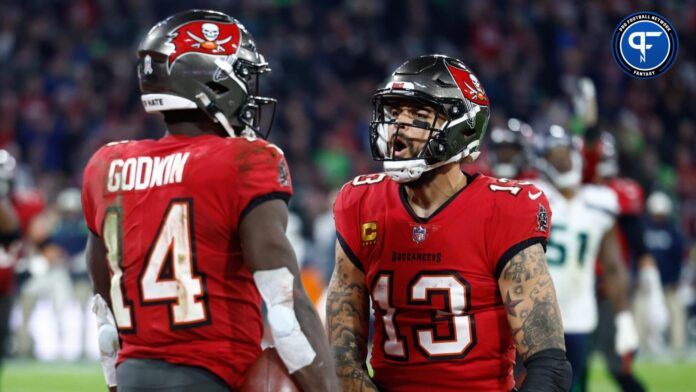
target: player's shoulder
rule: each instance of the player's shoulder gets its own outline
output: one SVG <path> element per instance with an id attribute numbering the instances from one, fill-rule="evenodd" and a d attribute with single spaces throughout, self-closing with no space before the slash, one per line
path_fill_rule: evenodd
<path id="1" fill-rule="evenodd" d="M 385 199 L 383 197 L 388 186 L 394 186 L 393 181 L 384 173 L 374 173 L 368 174 L 358 175 L 343 185 L 337 196 L 335 207 L 338 209 L 347 209 L 353 206 L 360 205 L 366 199 L 372 198 L 378 201 Z"/>
<path id="2" fill-rule="evenodd" d="M 107 158 L 117 156 L 125 151 L 131 150 L 135 147 L 136 149 L 138 145 L 143 143 L 143 141 L 133 140 L 122 140 L 118 141 L 109 142 L 101 146 L 92 156 L 92 160 L 96 159 Z"/>
<path id="3" fill-rule="evenodd" d="M 127 155 L 131 155 L 140 148 L 141 145 L 147 142 L 151 142 L 151 140 L 123 140 L 110 142 L 103 145 L 93 153 L 87 163 L 85 170 L 90 171 L 89 169 L 95 166 L 103 167 L 103 162 L 115 159 L 123 158 Z"/>
<path id="4" fill-rule="evenodd" d="M 583 184 L 580 189 L 579 195 L 587 206 L 605 211 L 614 215 L 618 213 L 619 205 L 617 193 L 611 188 L 605 185 L 599 184 Z"/>
<path id="5" fill-rule="evenodd" d="M 544 189 L 535 182 L 528 180 L 517 180 L 502 178 L 496 178 L 480 174 L 476 179 L 481 185 L 487 189 L 486 196 L 491 199 L 498 209 L 509 209 L 513 210 L 523 208 L 529 205 L 537 206 L 540 202 L 547 203 L 547 198 Z"/>
<path id="6" fill-rule="evenodd" d="M 229 137 L 227 138 L 221 138 L 220 141 L 214 143 L 219 147 L 240 154 L 252 154 L 262 156 L 269 156 L 274 157 L 279 155 L 283 157 L 284 153 L 283 150 L 273 143 L 262 138 L 248 137 Z"/>
<path id="7" fill-rule="evenodd" d="M 280 162 L 286 166 L 283 149 L 274 144 L 261 138 L 236 137 L 234 138 L 221 138 L 217 141 L 213 140 L 210 145 L 210 157 L 219 161 L 221 167 L 245 168 L 252 167 L 250 168 L 271 166 L 275 167 Z"/>

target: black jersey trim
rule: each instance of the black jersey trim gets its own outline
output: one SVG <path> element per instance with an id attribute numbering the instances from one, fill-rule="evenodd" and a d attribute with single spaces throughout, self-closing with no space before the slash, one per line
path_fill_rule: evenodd
<path id="1" fill-rule="evenodd" d="M 253 209 L 262 204 L 268 201 L 278 199 L 283 200 L 287 205 L 292 194 L 285 192 L 271 192 L 256 197 L 252 199 L 242 211 L 239 217 L 239 222 L 241 222 Z"/>
<path id="2" fill-rule="evenodd" d="M 540 236 L 526 239 L 510 247 L 499 259 L 496 266 L 495 273 L 495 277 L 496 281 L 499 279 L 502 272 L 509 261 L 517 254 L 521 251 L 535 244 L 540 243 L 546 252 L 546 245 L 547 241 L 545 237 Z"/>
<path id="3" fill-rule="evenodd" d="M 360 270 L 364 273 L 365 271 L 363 266 L 359 259 L 353 252 L 350 248 L 347 243 L 338 231 L 336 232 L 337 239 L 344 252 L 345 252 L 351 262 Z"/>
<path id="4" fill-rule="evenodd" d="M 91 228 L 87 227 L 89 231 L 90 232 L 96 237 L 100 239 L 101 239 L 101 236 L 93 230 Z"/>
<path id="5" fill-rule="evenodd" d="M 478 173 L 471 175 L 465 172 L 461 172 L 467 177 L 467 182 L 465 186 L 450 197 L 428 217 L 421 217 L 416 214 L 408 202 L 406 190 L 405 188 L 408 184 L 399 184 L 399 194 L 402 204 L 412 219 L 418 223 L 427 223 L 442 211 L 453 201 L 466 189 L 470 186 L 475 179 L 479 177 L 480 173 Z"/>

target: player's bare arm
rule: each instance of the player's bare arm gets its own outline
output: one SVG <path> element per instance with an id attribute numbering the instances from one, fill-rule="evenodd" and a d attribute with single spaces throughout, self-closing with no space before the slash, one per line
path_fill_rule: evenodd
<path id="1" fill-rule="evenodd" d="M 628 273 L 622 259 L 620 252 L 620 245 L 618 239 L 617 227 L 615 226 L 605 233 L 600 246 L 600 252 L 599 257 L 603 267 L 603 275 L 606 280 L 607 293 L 612 303 L 615 312 L 619 312 L 628 309 L 629 305 L 628 296 Z"/>
<path id="2" fill-rule="evenodd" d="M 499 286 L 518 352 L 525 360 L 534 354 L 542 350 L 555 348 L 565 350 L 562 323 L 554 287 L 546 262 L 543 248 L 540 244 L 536 244 L 521 251 L 510 260 L 499 278 Z"/>
<path id="3" fill-rule="evenodd" d="M 553 283 L 549 273 L 543 249 L 540 244 L 535 244 L 521 251 L 510 260 L 499 278 L 499 287 L 516 347 L 523 359 L 527 370 L 527 375 L 521 391 L 566 391 L 570 387 L 571 373 L 570 365 L 565 357 L 565 348 L 562 321 Z"/>
<path id="4" fill-rule="evenodd" d="M 604 269 L 603 273 L 607 289 L 607 294 L 614 308 L 616 329 L 615 342 L 615 350 L 620 355 L 630 354 L 638 349 L 639 341 L 638 334 L 632 314 L 629 309 L 629 299 L 628 294 L 629 278 L 627 269 L 622 260 L 618 238 L 618 234 L 616 224 L 608 231 L 605 234 L 600 245 L 600 251 L 599 256 Z"/>
<path id="5" fill-rule="evenodd" d="M 311 363 L 295 371 L 292 376 L 304 391 L 337 391 L 337 384 L 334 365 L 324 330 L 311 302 L 301 284 L 299 269 L 294 252 L 285 234 L 288 218 L 288 212 L 286 204 L 281 200 L 270 200 L 256 207 L 240 222 L 240 236 L 243 254 L 245 262 L 252 272 L 276 270 L 286 268 L 293 275 L 293 286 L 292 299 L 295 316 L 304 335 L 311 345 L 311 349 L 316 355 Z"/>
<path id="6" fill-rule="evenodd" d="M 86 259 L 87 267 L 91 281 L 94 294 L 99 294 L 106 302 L 110 304 L 110 277 L 106 255 L 106 249 L 101 239 L 89 231 L 86 248 Z"/>
<path id="7" fill-rule="evenodd" d="M 342 391 L 374 391 L 378 390 L 370 378 L 366 367 L 367 347 L 370 315 L 369 308 L 369 293 L 364 283 L 364 274 L 349 259 L 337 241 L 336 246 L 336 258 L 335 269 L 330 284 L 326 307 L 326 313 L 329 337 L 329 341 L 333 347 L 337 373 Z"/>

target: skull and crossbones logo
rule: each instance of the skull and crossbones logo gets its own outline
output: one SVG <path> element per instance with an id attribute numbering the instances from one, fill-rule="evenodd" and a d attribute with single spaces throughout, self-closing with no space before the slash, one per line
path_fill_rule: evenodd
<path id="1" fill-rule="evenodd" d="M 222 52 L 225 50 L 222 45 L 228 43 L 232 39 L 232 35 L 224 39 L 218 40 L 220 33 L 219 28 L 216 24 L 210 23 L 205 23 L 201 25 L 202 38 L 189 31 L 187 33 L 196 43 L 190 45 L 195 48 L 202 48 L 210 50 L 213 52 Z"/>

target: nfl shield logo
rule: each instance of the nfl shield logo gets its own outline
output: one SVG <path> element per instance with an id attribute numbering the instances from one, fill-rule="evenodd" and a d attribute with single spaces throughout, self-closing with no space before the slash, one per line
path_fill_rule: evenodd
<path id="1" fill-rule="evenodd" d="M 414 228 L 413 226 L 412 236 L 412 240 L 416 243 L 418 244 L 424 241 L 426 237 L 427 233 L 427 231 L 425 227 L 421 226 L 415 226 Z"/>

